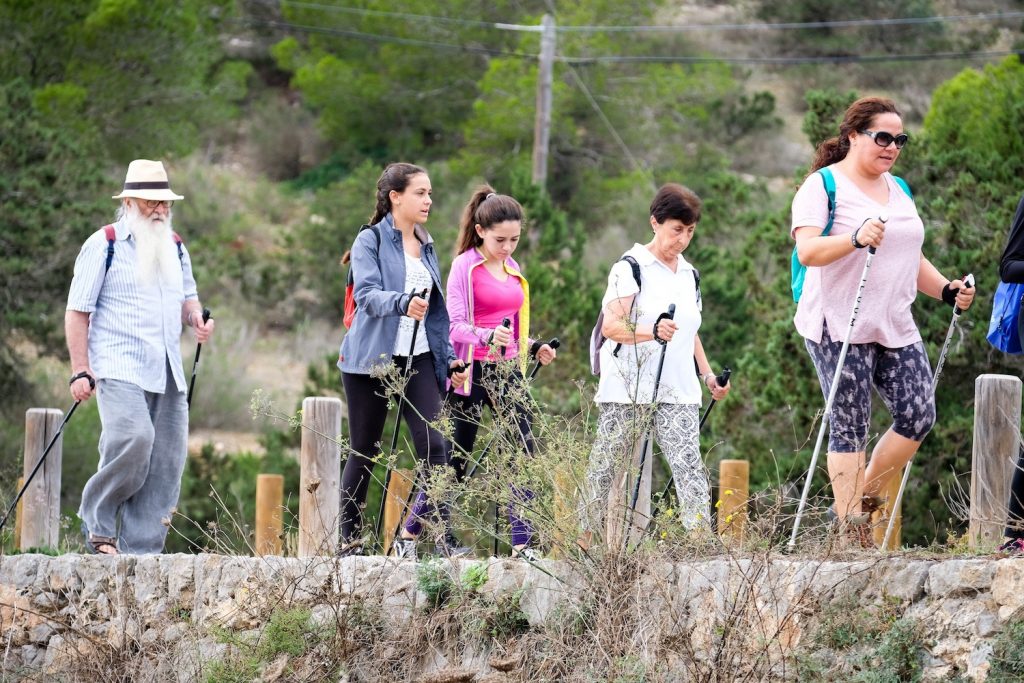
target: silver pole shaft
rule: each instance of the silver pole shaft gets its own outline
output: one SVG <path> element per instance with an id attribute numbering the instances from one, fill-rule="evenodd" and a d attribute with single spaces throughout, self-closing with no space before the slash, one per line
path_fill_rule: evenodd
<path id="1" fill-rule="evenodd" d="M 909 479 L 912 459 L 905 466 L 900 486 L 893 504 L 890 510 L 890 515 L 882 545 L 882 550 L 887 549 L 894 530 L 896 514 L 900 507 L 904 491 Z M 958 308 L 954 308 L 954 312 L 948 328 L 946 337 L 938 359 L 931 387 L 932 394 L 934 395 L 954 331 L 962 311 Z"/>
<path id="2" fill-rule="evenodd" d="M 868 252 L 852 309 L 848 331 L 840 353 L 822 418 L 815 446 L 803 489 L 797 512 L 791 537 L 788 543 L 788 549 L 792 550 L 795 546 L 801 520 L 808 496 L 828 420 L 837 391 L 843 367 L 858 314 L 871 263 L 875 252 L 875 247 L 870 247 Z"/>

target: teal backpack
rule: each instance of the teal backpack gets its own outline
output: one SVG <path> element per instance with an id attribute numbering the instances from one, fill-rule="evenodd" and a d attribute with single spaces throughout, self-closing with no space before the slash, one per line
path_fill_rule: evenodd
<path id="1" fill-rule="evenodd" d="M 829 235 L 834 223 L 836 204 L 836 189 L 834 176 L 828 168 L 822 168 L 816 171 L 822 178 L 828 200 L 829 212 L 828 221 L 821 235 L 825 236 Z M 791 255 L 791 286 L 794 302 L 799 302 L 802 292 L 807 267 L 800 263 L 795 245 Z M 901 177 L 892 176 L 893 179 L 913 201 L 913 196 L 908 185 Z"/>

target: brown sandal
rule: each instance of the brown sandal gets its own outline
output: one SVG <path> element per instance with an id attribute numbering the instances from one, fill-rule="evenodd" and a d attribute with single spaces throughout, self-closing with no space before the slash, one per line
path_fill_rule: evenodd
<path id="1" fill-rule="evenodd" d="M 115 556 L 119 554 L 116 544 L 116 538 L 97 536 L 90 533 L 88 538 L 90 549 L 94 554 Z"/>

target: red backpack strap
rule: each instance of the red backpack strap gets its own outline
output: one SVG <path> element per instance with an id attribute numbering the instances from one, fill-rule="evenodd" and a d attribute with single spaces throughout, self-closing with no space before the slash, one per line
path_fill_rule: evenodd
<path id="1" fill-rule="evenodd" d="M 177 247 L 178 257 L 180 262 L 183 262 L 183 242 L 180 236 L 176 232 L 172 232 L 172 237 Z"/>
<path id="2" fill-rule="evenodd" d="M 112 224 L 108 224 L 103 229 L 108 244 L 105 265 L 105 272 L 109 270 L 114 256 L 114 245 L 116 241 L 116 234 L 114 226 Z"/>

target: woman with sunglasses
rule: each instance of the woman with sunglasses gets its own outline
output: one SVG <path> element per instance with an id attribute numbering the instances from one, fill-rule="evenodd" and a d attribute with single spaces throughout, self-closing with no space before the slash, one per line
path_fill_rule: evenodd
<path id="1" fill-rule="evenodd" d="M 975 294 L 958 279 L 947 280 L 923 254 L 924 226 L 905 184 L 890 172 L 908 140 L 899 111 L 891 100 L 869 96 L 855 101 L 846 111 L 837 135 L 819 144 L 810 172 L 793 199 L 791 232 L 800 262 L 808 268 L 794 321 L 815 366 L 823 394 L 828 397 L 844 338 L 850 334 L 850 343 L 831 413 L 827 464 L 835 502 L 829 511 L 839 530 L 864 547 L 871 547 L 870 519 L 889 480 L 912 458 L 935 421 L 935 403 L 931 389 L 932 371 L 910 308 L 919 292 L 966 311 Z M 865 468 L 873 386 L 893 416 L 893 423 L 876 444 Z M 850 314 L 864 268 L 868 246 L 876 248 L 853 331 L 848 329 Z M 834 179 L 834 215 L 830 215 L 826 177 Z"/>

